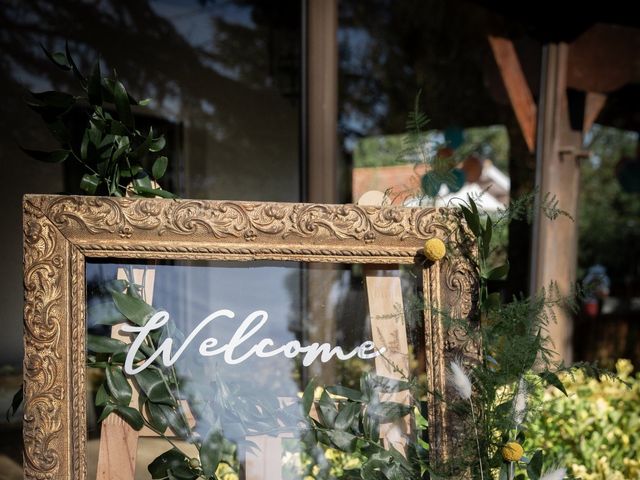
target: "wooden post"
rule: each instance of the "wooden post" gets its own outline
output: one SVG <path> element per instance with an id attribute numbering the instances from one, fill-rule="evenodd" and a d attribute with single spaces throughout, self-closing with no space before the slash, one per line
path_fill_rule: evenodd
<path id="1" fill-rule="evenodd" d="M 555 282 L 561 294 L 566 295 L 572 290 L 576 277 L 578 227 L 577 222 L 580 170 L 579 159 L 581 155 L 582 131 L 571 130 L 567 95 L 568 45 L 561 43 L 544 46 L 542 87 L 538 128 L 536 182 L 539 189 L 537 206 L 546 194 L 556 195 L 560 208 L 570 213 L 574 220 L 561 216 L 554 220 L 547 219 L 538 207 L 535 212 L 532 248 L 531 289 L 533 295 Z M 559 357 L 568 363 L 572 361 L 572 316 L 561 308 L 556 309 L 557 322 L 550 322 L 549 333 Z"/>
<path id="2" fill-rule="evenodd" d="M 337 38 L 338 12 L 337 0 L 308 0 L 308 11 L 308 117 L 308 201 L 314 203 L 335 203 L 337 199 L 337 166 L 338 144 L 337 136 L 338 102 L 338 42 Z"/>

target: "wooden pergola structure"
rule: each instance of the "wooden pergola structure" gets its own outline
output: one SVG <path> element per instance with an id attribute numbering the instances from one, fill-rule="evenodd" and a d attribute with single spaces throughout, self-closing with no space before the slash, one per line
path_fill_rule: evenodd
<path id="1" fill-rule="evenodd" d="M 542 83 L 537 105 L 523 75 L 513 43 L 507 38 L 490 36 L 489 41 L 528 149 L 536 152 L 536 183 L 540 202 L 547 191 L 555 195 L 561 208 L 571 214 L 573 218 L 561 217 L 550 221 L 538 208 L 535 215 L 532 242 L 530 292 L 535 293 L 555 282 L 561 294 L 569 294 L 576 281 L 578 230 L 577 217 L 580 186 L 580 161 L 588 157 L 589 153 L 583 150 L 584 138 L 607 105 L 607 97 L 632 84 L 640 84 L 640 30 L 632 27 L 607 24 L 594 24 L 572 40 L 546 43 L 543 50 Z M 557 322 L 550 324 L 550 333 L 560 357 L 566 362 L 572 361 L 572 319 L 568 313 L 558 310 Z"/>
<path id="2" fill-rule="evenodd" d="M 502 25 L 494 31 L 488 26 L 487 39 L 525 145 L 519 152 L 524 157 L 535 158 L 535 184 L 543 197 L 546 191 L 555 196 L 559 206 L 574 218 L 560 217 L 551 225 L 550 220 L 538 214 L 534 220 L 533 230 L 520 226 L 519 240 L 530 236 L 530 245 L 510 245 L 510 255 L 521 257 L 530 253 L 530 266 L 512 270 L 518 288 L 528 285 L 530 293 L 537 292 L 554 282 L 562 293 L 569 293 L 576 281 L 578 227 L 576 223 L 580 180 L 580 162 L 589 156 L 583 148 L 584 136 L 595 122 L 640 130 L 639 120 L 619 109 L 630 104 L 623 98 L 640 83 L 640 24 L 631 4 L 616 2 L 598 6 L 581 5 L 564 14 L 551 2 L 515 3 L 492 0 L 475 0 L 474 2 L 504 17 Z M 308 2 L 309 16 L 307 47 L 310 68 L 308 76 L 309 114 L 308 127 L 309 201 L 332 202 L 337 198 L 338 146 L 336 137 L 338 94 L 338 0 L 312 0 Z M 531 88 L 531 75 L 527 76 L 516 45 L 507 32 L 510 19 L 529 26 L 530 32 L 543 46 L 540 89 Z M 567 362 L 572 361 L 572 317 L 558 310 L 557 322 L 550 325 L 550 334 L 560 358 Z M 526 183 L 534 184 L 531 177 Z"/>

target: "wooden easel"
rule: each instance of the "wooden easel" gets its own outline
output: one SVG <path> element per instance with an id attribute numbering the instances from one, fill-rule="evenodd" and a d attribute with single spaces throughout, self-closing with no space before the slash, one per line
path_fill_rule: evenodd
<path id="1" fill-rule="evenodd" d="M 375 359 L 375 371 L 379 375 L 395 379 L 407 378 L 409 373 L 409 352 L 404 314 L 401 280 L 396 266 L 388 267 L 366 265 L 364 271 L 372 335 L 375 345 L 383 345 L 387 348 L 384 355 Z M 115 414 L 111 414 L 102 423 L 98 461 L 97 480 L 134 480 L 139 437 L 157 437 L 156 433 L 146 427 L 140 431 L 136 431 Z M 245 458 L 245 480 L 282 480 L 282 443 L 286 435 L 278 436 L 259 435 L 246 438 L 259 446 L 260 452 L 247 452 Z M 380 425 L 380 434 L 387 446 L 392 446 L 401 452 L 405 451 L 410 430 L 409 415 L 395 422 Z M 133 283 L 144 285 L 143 298 L 147 303 L 152 304 L 155 275 L 154 269 L 133 268 Z M 359 205 L 381 206 L 384 196 L 381 192 L 367 192 L 359 201 Z M 381 400 L 410 404 L 409 392 L 383 394 Z M 112 337 L 127 342 L 131 339 L 118 331 L 121 325 L 117 325 L 112 328 Z M 133 385 L 131 405 L 137 407 L 139 393 Z M 117 279 L 127 279 L 125 269 L 119 269 Z M 170 429 L 166 435 L 172 436 Z"/>

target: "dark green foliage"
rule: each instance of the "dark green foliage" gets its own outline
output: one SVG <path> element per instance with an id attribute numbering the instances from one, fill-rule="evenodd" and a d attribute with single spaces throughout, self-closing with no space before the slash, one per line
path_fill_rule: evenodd
<path id="1" fill-rule="evenodd" d="M 128 193 L 136 196 L 173 198 L 174 195 L 158 186 L 156 182 L 165 175 L 168 161 L 167 157 L 159 154 L 164 148 L 166 140 L 151 127 L 146 133 L 135 128 L 135 119 L 132 107 L 141 107 L 149 102 L 135 100 L 126 90 L 114 71 L 113 78 L 102 76 L 99 59 L 95 62 L 87 78 L 78 70 L 67 45 L 65 52 L 50 53 L 43 47 L 45 54 L 57 67 L 74 75 L 80 85 L 83 95 L 77 96 L 58 91 L 32 92 L 27 103 L 31 109 L 40 115 L 50 132 L 60 145 L 55 151 L 46 152 L 23 148 L 25 153 L 37 160 L 49 163 L 58 163 L 71 160 L 77 162 L 84 172 L 78 188 L 87 194 L 96 195 L 123 196 Z M 76 114 L 82 111 L 82 121 L 78 123 Z"/>

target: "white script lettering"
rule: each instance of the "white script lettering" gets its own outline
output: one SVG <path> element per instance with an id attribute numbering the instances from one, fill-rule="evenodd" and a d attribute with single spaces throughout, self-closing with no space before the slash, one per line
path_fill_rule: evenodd
<path id="1" fill-rule="evenodd" d="M 340 360 L 347 360 L 356 356 L 363 359 L 371 359 L 379 356 L 386 351 L 385 347 L 377 349 L 372 341 L 366 341 L 346 354 L 340 346 L 333 347 L 328 343 L 314 343 L 303 347 L 298 340 L 292 340 L 277 348 L 272 338 L 264 338 L 256 342 L 243 354 L 237 354 L 236 350 L 243 344 L 249 345 L 249 340 L 256 335 L 268 320 L 268 312 L 261 310 L 257 310 L 246 317 L 234 333 L 228 343 L 218 346 L 218 339 L 211 337 L 205 339 L 199 344 L 198 352 L 205 357 L 223 355 L 224 362 L 231 365 L 239 364 L 253 356 L 264 358 L 282 355 L 289 359 L 304 354 L 302 364 L 309 367 L 318 357 L 323 364 L 335 357 Z M 150 333 L 163 327 L 169 322 L 169 314 L 165 311 L 156 312 L 144 326 L 125 325 L 120 329 L 124 332 L 137 334 L 127 353 L 124 369 L 127 374 L 134 375 L 141 372 L 160 357 L 163 365 L 168 367 L 174 364 L 194 340 L 197 335 L 211 322 L 222 317 L 233 319 L 236 314 L 230 310 L 221 309 L 204 318 L 192 331 L 174 353 L 172 353 L 173 341 L 171 337 L 166 338 L 152 354 L 142 363 L 135 365 L 135 357 L 146 338 Z"/>

